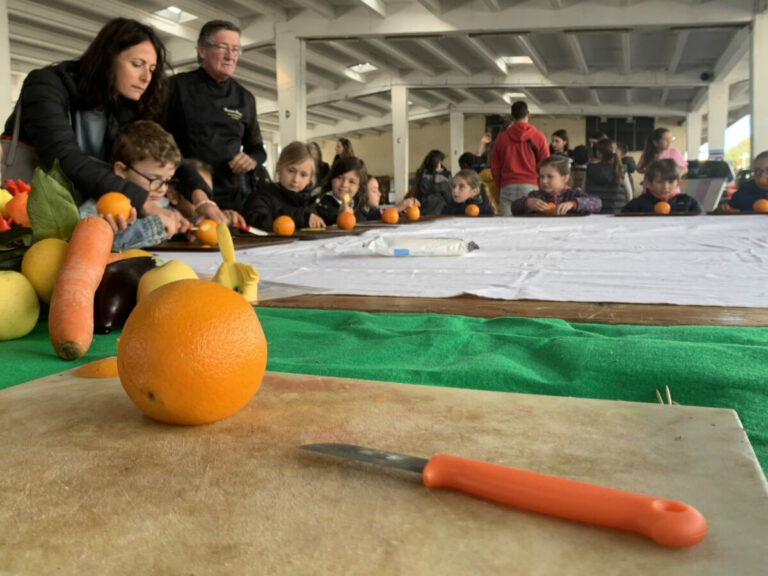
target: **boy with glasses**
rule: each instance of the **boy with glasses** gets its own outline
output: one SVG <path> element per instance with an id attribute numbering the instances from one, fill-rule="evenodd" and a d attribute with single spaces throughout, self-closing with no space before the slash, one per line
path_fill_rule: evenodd
<path id="1" fill-rule="evenodd" d="M 763 151 L 755 158 L 753 163 L 752 178 L 742 181 L 739 185 L 738 189 L 730 199 L 728 203 L 731 208 L 742 211 L 753 211 L 753 207 L 755 202 L 760 199 L 768 199 L 768 151 Z"/>
<path id="2" fill-rule="evenodd" d="M 112 170 L 115 174 L 141 187 L 149 193 L 149 198 L 163 208 L 172 210 L 166 194 L 169 188 L 176 184 L 174 174 L 181 161 L 181 154 L 172 136 L 157 123 L 149 121 L 136 121 L 126 126 L 120 133 L 114 145 Z M 109 215 L 102 217 L 112 226 L 114 234 L 113 249 L 121 251 L 126 249 L 150 247 L 163 242 L 167 239 L 166 230 L 161 216 L 153 215 L 137 219 L 135 209 L 132 208 L 130 216 L 126 221 L 121 214 L 116 219 Z M 91 199 L 80 205 L 80 216 L 85 217 L 97 213 L 96 200 Z"/>

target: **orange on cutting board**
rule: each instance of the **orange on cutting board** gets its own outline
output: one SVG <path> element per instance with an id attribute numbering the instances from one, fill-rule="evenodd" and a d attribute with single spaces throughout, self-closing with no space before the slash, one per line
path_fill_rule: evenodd
<path id="1" fill-rule="evenodd" d="M 339 212 L 336 223 L 340 229 L 349 230 L 353 229 L 356 223 L 356 219 L 353 213 L 348 211 L 346 212 Z"/>
<path id="2" fill-rule="evenodd" d="M 212 281 L 187 279 L 165 285 L 148 294 L 134 309 L 127 320 L 118 343 L 117 363 L 121 384 L 135 405 L 149 417 L 163 422 L 185 425 L 210 423 L 230 416 L 247 404 L 261 384 L 267 361 L 267 344 L 260 323 L 252 306 L 237 292 Z"/>
<path id="3" fill-rule="evenodd" d="M 130 215 L 131 205 L 129 198 L 123 194 L 118 192 L 107 192 L 98 199 L 97 204 L 97 212 L 101 215 L 112 215 L 115 219 L 118 215 L 122 215 L 127 221 Z"/>
<path id="4" fill-rule="evenodd" d="M 276 218 L 273 222 L 273 232 L 280 236 L 290 236 L 294 233 L 295 229 L 295 224 L 292 218 L 286 215 L 283 215 Z"/>
<path id="5" fill-rule="evenodd" d="M 214 220 L 206 219 L 199 224 L 195 233 L 197 239 L 204 245 L 215 246 L 218 244 L 218 240 L 216 228 L 217 224 Z"/>
<path id="6" fill-rule="evenodd" d="M 84 378 L 106 378 L 118 376 L 117 363 L 117 359 L 114 355 L 103 359 L 91 362 L 81 366 L 74 371 L 74 375 Z"/>
<path id="7" fill-rule="evenodd" d="M 768 213 L 768 199 L 757 199 L 754 203 L 752 208 L 754 212 L 761 213 Z"/>
<path id="8" fill-rule="evenodd" d="M 654 212 L 657 214 L 661 214 L 663 215 L 670 214 L 671 210 L 671 207 L 669 203 L 665 201 L 658 201 L 654 206 Z"/>
<path id="9" fill-rule="evenodd" d="M 465 209 L 465 215 L 473 217 L 478 216 L 480 212 L 479 207 L 475 204 L 468 204 Z"/>
<path id="10" fill-rule="evenodd" d="M 385 209 L 382 214 L 382 221 L 386 223 L 394 224 L 399 221 L 399 216 L 398 212 L 396 208 L 391 207 Z"/>
<path id="11" fill-rule="evenodd" d="M 418 206 L 414 205 L 408 208 L 405 212 L 406 216 L 409 220 L 418 220 L 420 217 L 420 210 Z"/>
<path id="12" fill-rule="evenodd" d="M 556 210 L 556 206 L 553 202 L 548 202 L 546 207 L 543 213 L 547 215 L 554 215 Z"/>

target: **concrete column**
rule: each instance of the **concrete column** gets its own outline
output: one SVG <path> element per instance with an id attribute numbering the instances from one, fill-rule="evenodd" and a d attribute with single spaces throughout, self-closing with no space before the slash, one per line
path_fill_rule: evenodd
<path id="1" fill-rule="evenodd" d="M 409 151 L 408 138 L 409 132 L 407 90 L 406 86 L 393 86 L 391 90 L 391 105 L 394 172 L 394 184 L 391 189 L 394 193 L 394 198 L 390 198 L 390 201 L 398 202 L 403 199 L 408 190 L 408 177 L 409 173 L 408 158 Z"/>
<path id="2" fill-rule="evenodd" d="M 276 73 L 280 130 L 280 143 L 283 147 L 294 141 L 306 141 L 306 117 L 305 42 L 298 38 L 285 34 L 278 34 L 276 38 Z"/>
<path id="3" fill-rule="evenodd" d="M 0 122 L 3 126 L 6 119 L 10 114 L 12 109 L 11 103 L 12 97 L 11 86 L 12 82 L 11 71 L 10 46 L 9 37 L 8 8 L 8 0 L 0 0 Z"/>
<path id="4" fill-rule="evenodd" d="M 708 89 L 708 129 L 709 157 L 712 159 L 723 159 L 725 151 L 724 149 L 725 143 L 725 131 L 727 127 L 728 111 L 729 86 L 723 82 L 713 82 Z"/>
<path id="5" fill-rule="evenodd" d="M 765 75 L 765 64 L 768 57 L 768 13 L 762 12 L 754 16 L 753 25 L 750 65 L 751 135 L 751 158 L 768 149 L 768 79 Z"/>
<path id="6" fill-rule="evenodd" d="M 686 132 L 687 154 L 688 160 L 697 160 L 702 138 L 702 112 L 691 112 L 686 117 Z"/>
<path id="7" fill-rule="evenodd" d="M 456 174 L 460 170 L 459 161 L 459 157 L 464 153 L 464 115 L 462 111 L 455 110 L 452 106 L 449 113 L 450 123 L 450 170 L 452 174 Z"/>

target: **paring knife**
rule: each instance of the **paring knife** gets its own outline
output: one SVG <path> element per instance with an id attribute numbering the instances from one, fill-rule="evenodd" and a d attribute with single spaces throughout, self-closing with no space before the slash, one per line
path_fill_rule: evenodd
<path id="1" fill-rule="evenodd" d="M 684 547 L 696 544 L 706 536 L 707 524 L 700 512 L 684 503 L 572 480 L 444 454 L 437 454 L 427 459 L 340 443 L 325 443 L 300 446 L 305 450 L 397 468 L 422 474 L 424 486 L 451 488 L 506 505 L 562 518 L 639 533 L 664 546 Z"/>
<path id="2" fill-rule="evenodd" d="M 239 223 L 234 226 L 242 231 L 258 236 L 269 236 L 268 232 L 254 227 Z"/>

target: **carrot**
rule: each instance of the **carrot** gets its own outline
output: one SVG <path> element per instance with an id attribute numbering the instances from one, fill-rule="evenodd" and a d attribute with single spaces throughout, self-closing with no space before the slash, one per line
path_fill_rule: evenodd
<path id="1" fill-rule="evenodd" d="M 98 216 L 92 216 L 79 221 L 71 237 L 65 258 L 55 282 L 49 310 L 49 337 L 56 352 L 63 359 L 72 360 L 82 357 L 88 349 L 93 338 L 94 318 L 94 296 L 105 270 L 113 242 L 113 232 L 108 223 Z"/>

